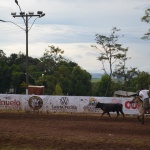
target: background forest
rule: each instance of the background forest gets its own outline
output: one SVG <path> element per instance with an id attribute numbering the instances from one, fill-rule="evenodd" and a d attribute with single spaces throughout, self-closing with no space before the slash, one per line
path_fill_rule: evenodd
<path id="1" fill-rule="evenodd" d="M 150 82 L 150 74 L 147 72 L 141 72 L 136 69 L 138 68 L 133 68 L 129 70 L 126 70 L 126 74 L 114 73 L 110 80 L 108 73 L 104 73 L 100 79 L 100 80 L 94 82 L 92 78 L 91 74 L 82 68 L 76 63 L 66 59 L 63 56 L 64 51 L 54 46 L 49 46 L 49 49 L 46 49 L 42 57 L 40 58 L 35 58 L 29 57 L 28 61 L 29 79 L 29 85 L 36 85 L 40 86 L 41 85 L 45 86 L 45 95 L 64 95 L 87 96 L 113 96 L 115 90 L 124 90 L 136 92 L 141 88 L 147 88 L 147 86 Z M 19 54 L 11 54 L 8 58 L 2 49 L 0 51 L 0 93 L 6 93 L 25 94 L 26 86 L 26 55 L 20 52 Z M 107 87 L 109 82 L 111 82 L 111 86 L 106 94 Z M 124 80 L 124 75 L 126 75 L 126 80 Z"/>
<path id="2" fill-rule="evenodd" d="M 55 95 L 90 96 L 113 96 L 114 92 L 118 90 L 137 92 L 143 88 L 147 89 L 147 88 L 150 83 L 150 75 L 148 72 L 140 71 L 136 68 L 126 68 L 126 61 L 132 57 L 127 57 L 128 48 L 123 48 L 121 44 L 117 42 L 122 35 L 117 34 L 120 30 L 115 27 L 111 29 L 111 34 L 108 36 L 97 34 L 96 33 L 95 38 L 96 44 L 90 46 L 96 49 L 100 52 L 97 58 L 102 64 L 102 69 L 104 73 L 100 79 L 94 82 L 92 78 L 91 74 L 82 68 L 76 63 L 64 58 L 63 55 L 64 51 L 59 48 L 52 45 L 48 47 L 45 51 L 42 57 L 36 58 L 28 57 L 29 85 L 36 85 L 41 86 L 41 85 L 45 86 L 45 95 Z M 0 93 L 6 93 L 25 94 L 26 88 L 26 55 L 20 52 L 19 54 L 12 53 L 8 58 L 2 49 L 0 52 Z M 147 9 L 144 16 L 141 19 L 143 22 L 150 23 L 150 9 Z M 141 38 L 145 40 L 150 40 L 150 30 Z M 109 70 L 106 69 L 105 65 L 109 66 Z"/>

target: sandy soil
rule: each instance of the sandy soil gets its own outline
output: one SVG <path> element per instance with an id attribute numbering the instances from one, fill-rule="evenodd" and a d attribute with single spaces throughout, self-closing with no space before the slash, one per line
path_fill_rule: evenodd
<path id="1" fill-rule="evenodd" d="M 58 113 L 44 114 L 36 114 L 16 113 L 0 112 L 0 149 L 3 150 L 121 150 L 150 150 L 150 116 L 145 116 L 145 124 L 143 125 L 137 120 L 136 116 L 126 116 L 125 120 L 120 115 L 116 121 L 113 116 L 111 120 L 106 114 L 100 121 L 99 118 L 100 114 L 62 114 Z"/>

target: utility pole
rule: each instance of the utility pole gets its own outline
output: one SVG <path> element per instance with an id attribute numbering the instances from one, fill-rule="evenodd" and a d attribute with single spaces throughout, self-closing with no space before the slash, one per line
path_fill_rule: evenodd
<path id="1" fill-rule="evenodd" d="M 21 28 L 26 32 L 26 95 L 28 95 L 28 90 L 29 80 L 28 65 L 28 33 L 29 31 L 32 27 L 36 19 L 40 18 L 44 16 L 46 16 L 44 15 L 46 14 L 41 11 L 37 11 L 37 14 L 34 14 L 34 12 L 27 12 L 29 13 L 22 12 L 21 8 L 17 0 L 15 0 L 15 3 L 19 6 L 20 12 L 20 13 L 18 16 L 16 12 L 12 12 L 11 14 L 15 19 L 15 17 L 19 17 L 23 18 L 25 25 L 26 28 L 24 30 L 23 28 L 19 26 Z M 28 28 L 28 20 L 32 17 L 36 17 L 32 24 L 30 28 Z M 18 25 L 12 22 L 13 21 L 8 21 L 0 20 L 2 22 L 10 22 L 18 26 Z"/>

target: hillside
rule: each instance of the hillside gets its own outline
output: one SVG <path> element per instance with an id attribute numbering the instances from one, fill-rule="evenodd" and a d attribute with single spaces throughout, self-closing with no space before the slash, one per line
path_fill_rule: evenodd
<path id="1" fill-rule="evenodd" d="M 90 81 L 95 82 L 101 81 L 100 80 L 102 76 L 102 74 L 100 73 L 91 73 L 92 77 L 92 80 Z"/>

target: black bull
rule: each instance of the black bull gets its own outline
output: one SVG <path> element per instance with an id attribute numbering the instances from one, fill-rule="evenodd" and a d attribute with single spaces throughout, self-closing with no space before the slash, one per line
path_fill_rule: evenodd
<path id="1" fill-rule="evenodd" d="M 111 117 L 109 112 L 117 112 L 117 115 L 115 119 L 117 119 L 118 115 L 119 117 L 119 111 L 123 116 L 124 118 L 124 114 L 122 108 L 123 110 L 123 105 L 119 103 L 102 103 L 98 102 L 96 105 L 96 108 L 100 108 L 104 111 L 103 112 L 100 118 L 101 119 L 106 112 L 109 116 L 110 117 Z"/>

